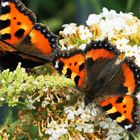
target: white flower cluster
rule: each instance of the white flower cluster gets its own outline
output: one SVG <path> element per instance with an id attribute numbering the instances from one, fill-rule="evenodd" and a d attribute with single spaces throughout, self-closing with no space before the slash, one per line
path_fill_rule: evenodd
<path id="1" fill-rule="evenodd" d="M 68 125 L 69 124 L 65 123 L 58 124 L 56 121 L 52 120 L 49 124 L 45 132 L 45 134 L 49 134 L 50 135 L 49 140 L 58 140 L 60 136 L 61 137 L 63 135 L 68 133 L 67 129 Z"/>
<path id="2" fill-rule="evenodd" d="M 114 122 L 109 118 L 103 117 L 103 115 L 101 115 L 101 111 L 98 109 L 94 103 L 91 104 L 86 107 L 84 107 L 84 104 L 82 100 L 82 102 L 78 102 L 76 105 L 67 107 L 64 110 L 65 117 L 66 115 L 65 121 L 63 120 L 60 121 L 52 119 L 48 124 L 47 122 L 47 126 L 45 129 L 45 134 L 49 135 L 49 140 L 57 140 L 64 136 L 64 135 L 68 135 L 70 139 L 73 139 L 71 135 L 71 133 L 75 131 L 75 135 L 79 135 L 79 137 L 75 138 L 79 140 L 82 139 L 84 140 L 85 138 L 84 136 L 80 135 L 80 132 L 84 133 L 93 134 L 99 131 L 96 127 L 99 127 L 106 131 L 107 129 L 106 139 L 120 138 L 120 139 L 122 138 L 120 134 L 125 131 L 124 130 L 124 129 L 120 127 Z M 70 129 L 68 128 L 73 128 L 72 132 L 68 130 Z"/>
<path id="3" fill-rule="evenodd" d="M 72 126 L 76 129 L 80 131 L 91 133 L 94 132 L 94 120 L 96 115 L 97 117 L 97 113 L 99 110 L 94 106 L 96 105 L 92 104 L 89 109 L 88 107 L 84 108 L 84 103 L 82 102 L 80 102 L 76 105 L 78 106 L 71 106 L 67 108 L 65 108 L 65 112 L 67 115 L 67 120 L 71 121 L 71 126 Z"/>
<path id="4" fill-rule="evenodd" d="M 60 40 L 60 43 L 62 47 L 62 49 L 70 49 L 74 47 L 77 47 L 83 49 L 85 48 L 87 43 L 90 43 L 92 36 L 92 34 L 88 28 L 83 25 L 77 26 L 77 24 L 73 23 L 69 24 L 67 24 L 63 25 L 64 29 L 63 31 L 60 31 L 60 35 L 65 39 Z"/>
<path id="5" fill-rule="evenodd" d="M 98 38 L 96 39 L 103 39 L 107 36 L 110 41 L 115 40 L 114 43 L 117 47 L 120 50 L 124 52 L 126 56 L 135 56 L 137 65 L 140 65 L 140 58 L 139 60 L 140 52 L 140 42 L 137 44 L 131 45 L 130 42 L 130 36 L 133 34 L 137 34 L 138 30 L 138 29 L 140 26 L 140 20 L 139 20 L 135 17 L 134 17 L 132 13 L 125 13 L 119 12 L 121 13 L 116 13 L 116 11 L 112 10 L 109 11 L 108 9 L 104 8 L 102 13 L 98 15 L 94 14 L 91 14 L 86 22 L 89 27 L 92 26 L 94 26 L 96 24 L 100 27 L 101 31 L 101 36 Z"/>
<path id="6" fill-rule="evenodd" d="M 140 52 L 140 20 L 134 16 L 133 15 L 132 13 L 121 13 L 123 12 L 118 13 L 117 14 L 115 10 L 109 10 L 105 8 L 103 8 L 103 12 L 98 15 L 96 14 L 90 14 L 86 22 L 87 26 L 82 25 L 78 26 L 77 25 L 73 23 L 65 25 L 64 26 L 64 30 L 60 32 L 60 35 L 64 38 L 60 40 L 60 43 L 62 47 L 62 49 L 70 49 L 74 47 L 77 47 L 83 49 L 86 47 L 86 44 L 90 43 L 91 40 L 102 40 L 107 37 L 112 44 L 117 46 L 117 47 L 120 51 L 125 52 L 126 57 L 127 56 L 135 56 L 136 60 L 135 60 L 138 65 L 140 65 L 140 58 L 139 60 Z"/>
<path id="7" fill-rule="evenodd" d="M 123 51 L 124 53 L 125 51 L 125 55 L 129 57 L 130 57 L 134 56 L 135 58 L 135 63 L 140 66 L 140 58 L 139 60 L 140 56 L 140 46 L 136 45 L 134 45 L 132 46 L 127 43 L 125 43 L 129 41 L 125 38 L 123 38 L 121 39 L 117 41 L 116 40 L 116 45 L 118 49 Z"/>
<path id="8" fill-rule="evenodd" d="M 140 22 L 136 21 L 135 17 L 131 14 L 133 13 L 125 13 L 119 12 L 121 13 L 116 13 L 116 11 L 114 10 L 109 10 L 111 11 L 107 10 L 109 9 L 103 8 L 103 12 L 102 13 L 98 15 L 94 14 L 92 14 L 89 16 L 87 21 L 86 22 L 88 26 L 91 26 L 95 24 L 98 24 L 101 29 L 102 33 L 101 37 L 99 37 L 103 39 L 106 36 L 110 39 L 115 36 L 120 32 L 123 31 L 125 35 L 129 35 L 136 32 L 137 30 L 137 24 L 139 24 Z"/>
<path id="9" fill-rule="evenodd" d="M 52 119 L 50 123 L 47 123 L 47 126 L 45 130 L 45 134 L 49 135 L 49 140 L 57 140 L 65 134 L 70 135 L 69 128 L 72 128 L 77 131 L 87 133 L 92 133 L 94 132 L 94 128 L 95 124 L 94 125 L 94 120 L 97 115 L 98 110 L 93 103 L 90 107 L 91 108 L 86 107 L 84 110 L 84 103 L 82 102 L 78 102 L 76 105 L 67 107 L 64 110 L 65 117 L 66 115 L 65 121 L 63 120 L 62 122 L 62 120 L 58 122 L 58 120 L 56 120 Z M 80 136 L 80 139 L 84 139 L 84 137 Z M 99 120 L 97 124 L 98 126 L 99 124 Z"/>

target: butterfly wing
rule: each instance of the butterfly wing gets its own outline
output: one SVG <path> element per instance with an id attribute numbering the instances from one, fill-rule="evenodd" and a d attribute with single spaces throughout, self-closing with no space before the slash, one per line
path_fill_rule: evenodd
<path id="1" fill-rule="evenodd" d="M 131 131 L 136 129 L 138 124 L 137 123 L 137 116 L 136 111 L 138 103 L 137 102 L 137 98 L 134 96 L 126 95 L 124 96 L 120 96 L 108 97 L 101 101 L 100 104 L 100 105 L 106 113 L 111 119 L 116 121 L 120 126 L 127 130 Z"/>
<path id="2" fill-rule="evenodd" d="M 75 82 L 75 84 L 77 87 L 81 87 L 84 83 L 85 79 L 85 58 L 84 54 L 82 50 L 72 50 L 70 51 L 62 51 L 57 54 L 54 58 L 53 63 L 54 67 L 59 71 L 59 73 L 63 74 L 67 77 L 71 79 L 71 80 Z"/>
<path id="3" fill-rule="evenodd" d="M 100 96 L 109 95 L 124 95 L 126 94 L 131 95 L 135 93 L 139 89 L 140 83 L 140 68 L 135 64 L 131 58 L 120 59 L 120 53 L 116 48 L 116 47 L 111 45 L 107 40 L 102 41 L 94 42 L 93 43 L 89 45 L 86 49 L 86 60 L 87 80 L 87 96 L 92 96 L 92 98 Z M 89 97 L 87 97 L 86 102 L 88 102 Z"/>
<path id="4" fill-rule="evenodd" d="M 94 41 L 89 44 L 85 50 L 86 58 L 86 72 L 87 74 L 86 89 L 85 103 L 86 105 L 91 102 L 94 98 L 108 94 L 106 91 L 108 89 L 113 87 L 108 84 L 112 83 L 112 78 L 113 80 L 115 75 L 115 78 L 117 73 L 118 77 L 118 81 L 123 82 L 123 79 L 120 78 L 123 76 L 123 73 L 121 72 L 120 65 L 116 65 L 117 60 L 118 61 L 120 53 L 116 48 L 116 47 L 109 43 L 108 40 L 109 39 L 106 39 L 102 41 Z M 113 93 L 109 92 L 110 94 L 114 94 L 114 93 L 113 89 L 112 92 Z M 113 83 L 112 85 L 114 86 Z M 117 85 L 118 87 L 118 84 Z"/>
<path id="5" fill-rule="evenodd" d="M 88 80 L 92 78 L 92 82 L 95 79 L 106 65 L 106 64 L 110 62 L 110 60 L 111 60 L 120 54 L 119 50 L 116 49 L 116 47 L 109 43 L 107 37 L 105 40 L 101 41 L 93 41 L 88 45 L 87 46 L 85 50 L 86 58 L 86 62 L 87 78 Z M 92 72 L 94 76 L 95 77 L 91 77 Z M 113 60 L 112 63 L 114 63 Z"/>
<path id="6" fill-rule="evenodd" d="M 1 57 L 0 59 L 1 63 L 6 63 L 5 68 L 9 68 L 14 69 L 18 62 L 21 62 L 23 67 L 31 67 L 35 66 L 40 65 L 49 61 L 49 63 L 52 59 L 51 57 L 56 49 L 58 49 L 58 40 L 57 36 L 56 36 L 50 32 L 46 26 L 39 23 L 36 23 L 36 18 L 33 12 L 32 12 L 27 8 L 25 6 L 20 0 L 3 0 L 1 3 L 0 24 L 0 51 Z"/>
<path id="7" fill-rule="evenodd" d="M 7 52 L 6 54 L 2 55 L 0 55 L 0 67 L 1 67 L 0 69 L 1 71 L 8 68 L 8 69 L 12 70 L 16 70 L 15 69 L 17 66 L 19 62 L 21 62 L 21 66 L 25 68 L 31 68 L 46 63 L 46 61 L 38 59 L 38 57 L 36 58 L 37 57 L 33 57 L 29 55 L 27 55 L 16 51 L 11 53 Z"/>
<path id="8" fill-rule="evenodd" d="M 104 97 L 106 98 L 99 103 L 99 104 L 103 109 L 109 116 L 111 119 L 116 120 L 119 125 L 128 130 L 132 130 L 136 129 L 137 125 L 136 106 L 137 108 L 137 99 L 134 95 L 139 91 L 140 85 L 140 68 L 136 65 L 132 59 L 133 58 L 126 58 L 122 60 L 119 60 L 120 53 L 116 50 L 115 46 L 113 46 L 107 42 L 106 43 L 106 40 L 102 42 L 95 42 L 89 46 L 86 50 L 87 81 L 88 85 L 85 97 L 85 103 L 86 105 L 95 99 L 99 97 L 110 96 L 108 97 Z"/>
<path id="9" fill-rule="evenodd" d="M 49 31 L 47 27 L 45 25 L 38 23 L 36 23 L 33 28 L 31 32 L 19 43 L 15 46 L 20 52 L 24 52 L 25 53 L 33 56 L 37 56 L 39 58 L 46 60 L 46 61 L 49 60 L 50 57 L 54 51 L 54 50 L 58 48 L 58 37 Z"/>
<path id="10" fill-rule="evenodd" d="M 125 94 L 132 95 L 136 95 L 140 89 L 140 67 L 137 65 L 135 63 L 133 59 L 129 57 L 126 57 L 122 66 L 122 68 L 121 66 L 123 72 L 124 78 L 125 79 L 123 84 L 126 88 L 127 87 L 128 92 Z"/>
<path id="11" fill-rule="evenodd" d="M 33 13 L 27 8 L 25 6 L 20 0 L 2 0 L 1 5 L 0 22 L 0 33 L 1 39 L 2 39 L 10 44 L 14 46 L 26 36 L 32 29 L 36 21 L 36 17 L 35 17 L 34 13 Z M 2 50 L 2 45 L 1 48 Z"/>

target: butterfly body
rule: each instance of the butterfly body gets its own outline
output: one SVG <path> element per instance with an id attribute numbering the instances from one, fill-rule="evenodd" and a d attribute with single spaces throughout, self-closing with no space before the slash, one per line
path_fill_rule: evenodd
<path id="1" fill-rule="evenodd" d="M 135 130 L 138 124 L 137 121 L 136 107 L 137 105 L 137 97 L 135 96 L 139 90 L 140 86 L 140 69 L 134 62 L 131 58 L 121 58 L 121 54 L 116 48 L 116 47 L 110 44 L 106 38 L 105 40 L 101 41 L 94 41 L 90 43 L 82 53 L 78 53 L 62 52 L 55 57 L 53 61 L 55 67 L 57 61 L 57 69 L 58 71 L 74 81 L 77 87 L 82 91 L 84 91 L 85 95 L 84 101 L 86 106 L 87 105 L 92 102 L 96 102 L 99 98 L 100 99 L 98 104 L 105 112 L 109 117 L 116 121 L 119 125 L 128 130 Z M 81 74 L 79 67 L 79 62 L 84 66 Z M 68 65 L 71 63 L 77 63 L 74 69 Z M 71 75 L 75 75 L 74 79 L 72 79 Z M 81 57 L 75 57 L 81 54 Z M 68 71 L 72 71 L 69 74 Z M 75 79 L 76 77 L 78 77 L 76 81 Z M 61 70 L 60 67 L 60 63 L 61 65 Z"/>

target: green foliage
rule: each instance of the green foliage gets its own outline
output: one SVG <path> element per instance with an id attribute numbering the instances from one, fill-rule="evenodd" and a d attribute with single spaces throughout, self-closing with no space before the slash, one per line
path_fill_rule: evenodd
<path id="1" fill-rule="evenodd" d="M 3 71 L 1 75 L 0 76 L 0 84 L 1 88 L 0 93 L 0 97 L 1 101 L 0 102 L 1 106 L 5 106 L 5 115 L 1 114 L 1 118 L 4 117 L 3 125 L 1 126 L 0 133 L 2 139 L 7 139 L 5 138 L 14 139 L 25 139 L 29 137 L 33 139 L 35 138 L 39 139 L 43 136 L 41 131 L 40 130 L 41 124 L 38 123 L 42 122 L 44 122 L 48 123 L 49 118 L 55 118 L 60 117 L 62 119 L 64 106 L 66 106 L 69 104 L 73 104 L 78 100 L 75 100 L 77 96 L 73 94 L 73 90 L 69 90 L 71 89 L 69 88 L 73 86 L 73 83 L 68 79 L 64 77 L 57 74 L 48 75 L 33 75 L 27 73 L 24 68 L 21 68 L 19 64 L 17 68 L 13 73 L 8 70 Z M 51 116 L 48 115 L 51 114 Z"/>
<path id="2" fill-rule="evenodd" d="M 44 75 L 35 76 L 27 74 L 24 68 L 21 68 L 19 64 L 17 68 L 14 72 L 11 72 L 8 70 L 3 71 L 1 75 L 0 76 L 0 89 L 1 87 L 0 94 L 0 105 L 7 104 L 10 106 L 14 106 L 18 104 L 25 104 L 18 99 L 26 100 L 27 96 L 33 96 L 36 94 L 45 94 L 45 90 L 46 92 L 48 88 L 61 88 L 67 85 L 71 85 L 71 81 L 63 77 L 61 77 L 57 75 L 50 75 L 42 76 Z M 43 91 L 44 91 L 44 93 L 40 93 Z"/>
<path id="3" fill-rule="evenodd" d="M 125 12 L 132 12 L 138 17 L 140 17 L 139 11 L 140 1 L 138 0 L 123 0 L 125 1 L 119 0 L 75 0 L 52 0 L 54 1 L 46 0 L 23 0 L 23 4 L 24 2 L 27 6 L 28 7 L 34 11 L 37 17 L 38 21 L 48 25 L 53 32 L 58 32 L 61 28 L 62 25 L 67 23 L 74 22 L 84 23 L 84 20 L 87 19 L 88 15 L 94 13 L 99 14 L 101 11 L 103 7 L 105 7 L 109 9 L 113 9 L 117 11 L 118 12 L 122 11 Z"/>

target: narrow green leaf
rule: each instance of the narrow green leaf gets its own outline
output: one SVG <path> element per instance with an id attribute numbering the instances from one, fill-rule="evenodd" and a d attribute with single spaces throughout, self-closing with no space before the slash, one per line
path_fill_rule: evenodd
<path id="1" fill-rule="evenodd" d="M 135 1 L 136 0 L 127 0 L 126 11 L 127 12 L 129 12 L 132 8 Z"/>

